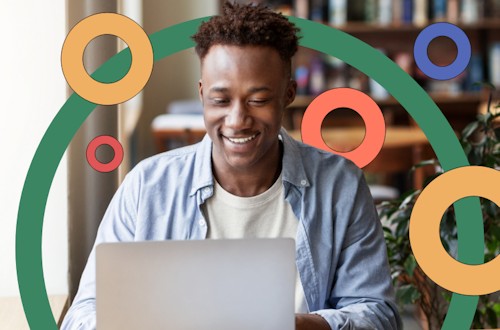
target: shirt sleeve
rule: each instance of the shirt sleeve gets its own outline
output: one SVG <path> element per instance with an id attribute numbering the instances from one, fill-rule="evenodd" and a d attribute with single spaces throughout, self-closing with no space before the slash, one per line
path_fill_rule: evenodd
<path id="1" fill-rule="evenodd" d="M 328 303 L 331 309 L 323 309 L 311 312 L 321 316 L 327 321 L 332 329 L 353 330 L 401 330 L 401 318 L 395 305 L 394 290 L 391 279 L 386 247 L 382 227 L 370 191 L 362 174 L 351 213 L 336 270 L 332 267 L 333 284 Z"/>
<path id="2" fill-rule="evenodd" d="M 62 323 L 61 330 L 96 330 L 96 324 L 95 291 L 96 270 L 95 248 L 99 243 L 108 242 L 133 241 L 135 230 L 135 222 L 137 210 L 137 204 L 133 196 L 137 196 L 138 188 L 138 184 L 133 182 L 132 173 L 129 173 L 115 194 L 110 203 L 99 227 L 96 239 L 80 281 L 78 292 Z"/>

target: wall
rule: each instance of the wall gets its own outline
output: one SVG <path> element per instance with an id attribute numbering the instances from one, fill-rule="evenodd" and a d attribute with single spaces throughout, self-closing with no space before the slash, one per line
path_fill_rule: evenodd
<path id="1" fill-rule="evenodd" d="M 174 100 L 198 98 L 198 81 L 200 77 L 199 61 L 193 47 L 167 57 L 155 63 L 152 75 L 144 90 L 144 107 L 135 133 L 136 139 L 136 152 L 135 163 L 154 154 L 156 150 L 150 127 L 152 121 L 157 115 L 165 113 L 168 104 Z M 202 0 L 166 1 L 144 0 L 143 12 L 144 28 L 148 35 L 170 26 L 189 20 L 219 13 L 220 0 Z"/>
<path id="2" fill-rule="evenodd" d="M 60 64 L 60 54 L 65 37 L 66 1 L 48 0 L 44 1 L 4 1 L 0 3 L 0 28 L 2 39 L 0 58 L 0 149 L 1 153 L 0 172 L 0 275 L 0 297 L 18 295 L 15 261 L 15 232 L 19 202 L 25 178 L 33 156 L 40 141 L 55 115 L 66 100 L 66 85 Z M 168 103 L 180 98 L 197 98 L 197 82 L 199 78 L 199 63 L 193 48 L 189 49 L 155 63 L 153 74 L 144 92 L 144 109 L 137 129 L 140 157 L 145 157 L 154 153 L 154 146 L 150 130 L 151 121 L 157 115 L 165 112 Z M 49 294 L 67 294 L 67 177 L 66 156 L 64 156 L 56 173 L 48 198 L 44 220 L 42 251 L 43 265 L 46 287 Z M 207 0 L 165 1 L 145 0 L 144 5 L 144 29 L 150 34 L 164 28 L 190 19 L 217 14 L 220 0 Z"/>
<path id="3" fill-rule="evenodd" d="M 10 296 L 19 295 L 18 290 L 15 263 L 15 232 L 19 202 L 25 178 L 34 153 L 45 131 L 66 99 L 66 85 L 60 63 L 60 53 L 65 37 L 65 1 L 57 0 L 41 1 L 0 1 L 0 28 L 2 40 L 0 55 L 0 152 L 0 285 L 0 296 Z M 42 253 L 46 287 L 49 294 L 67 294 L 67 225 L 66 160 L 64 155 L 56 174 L 49 195 L 44 219 Z"/>

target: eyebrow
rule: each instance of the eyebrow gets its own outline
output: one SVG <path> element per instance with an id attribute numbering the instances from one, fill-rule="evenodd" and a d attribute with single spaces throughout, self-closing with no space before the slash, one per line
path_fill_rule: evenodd
<path id="1" fill-rule="evenodd" d="M 249 91 L 253 93 L 255 93 L 261 91 L 271 91 L 271 89 L 267 87 L 263 86 L 265 87 L 250 88 Z"/>
<path id="2" fill-rule="evenodd" d="M 227 92 L 228 90 L 228 88 L 218 87 L 213 87 L 209 90 L 211 91 L 220 92 Z"/>
<path id="3" fill-rule="evenodd" d="M 270 91 L 272 90 L 268 87 L 262 86 L 264 87 L 254 87 L 249 89 L 249 92 L 252 93 L 256 93 L 262 91 Z M 209 90 L 211 91 L 224 93 L 229 91 L 229 89 L 224 87 L 213 87 Z"/>

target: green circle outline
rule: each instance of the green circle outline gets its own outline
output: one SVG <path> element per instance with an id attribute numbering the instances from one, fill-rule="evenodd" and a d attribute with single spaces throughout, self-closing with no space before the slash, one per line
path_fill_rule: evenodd
<path id="1" fill-rule="evenodd" d="M 30 329 L 58 330 L 49 303 L 43 274 L 41 249 L 43 220 L 48 195 L 56 170 L 65 151 L 80 126 L 97 105 L 84 100 L 74 92 L 61 108 L 46 131 L 36 151 L 27 174 L 20 201 L 16 231 L 16 264 L 19 289 L 24 309 Z M 439 160 L 444 171 L 469 164 L 461 146 L 450 125 L 430 96 L 413 79 L 391 60 L 369 45 L 346 33 L 319 23 L 293 17 L 288 18 L 302 29 L 301 45 L 336 57 L 361 71 L 382 85 L 410 114 L 426 135 Z M 484 235 L 481 210 L 478 197 L 467 197 L 454 203 L 458 231 L 469 235 L 458 240 L 459 255 L 458 260 L 467 264 L 483 264 Z M 164 29 L 149 36 L 153 49 L 155 62 L 172 54 L 196 46 L 189 36 L 193 35 L 202 21 L 207 20 L 212 16 L 187 21 Z M 465 296 L 454 293 L 443 327 L 444 330 L 467 330 L 472 322 L 479 296 Z M 109 60 L 93 73 L 92 77 L 101 82 L 115 82 L 125 76 L 131 64 L 131 51 L 127 48 Z"/>

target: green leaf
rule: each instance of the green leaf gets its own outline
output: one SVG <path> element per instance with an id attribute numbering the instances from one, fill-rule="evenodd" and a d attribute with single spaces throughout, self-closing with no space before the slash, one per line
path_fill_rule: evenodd
<path id="1" fill-rule="evenodd" d="M 483 114 L 479 114 L 476 116 L 479 122 L 480 122 L 484 125 L 487 125 L 488 123 L 492 118 L 492 113 L 488 111 L 489 112 L 487 112 Z"/>
<path id="2" fill-rule="evenodd" d="M 393 281 L 397 280 L 399 276 L 403 273 L 401 270 L 397 270 L 391 273 L 391 277 Z"/>
<path id="3" fill-rule="evenodd" d="M 406 192 L 401 196 L 400 197 L 398 201 L 401 203 L 402 201 L 406 199 L 406 197 L 407 197 L 412 194 L 416 191 L 418 190 L 410 190 Z"/>
<path id="4" fill-rule="evenodd" d="M 423 188 L 424 188 L 433 180 L 440 175 L 444 173 L 436 173 L 426 178 L 423 184 Z"/>
<path id="5" fill-rule="evenodd" d="M 498 321 L 497 316 L 494 310 L 490 308 L 488 308 L 486 309 L 487 319 L 488 325 L 493 328 L 497 328 L 498 324 Z"/>
<path id="6" fill-rule="evenodd" d="M 396 231 L 396 236 L 398 237 L 400 237 L 407 236 L 405 235 L 407 231 L 408 223 L 407 221 L 401 221 L 398 225 Z"/>
<path id="7" fill-rule="evenodd" d="M 421 190 L 414 190 L 404 198 L 399 207 L 399 209 L 403 209 L 412 201 L 415 196 L 421 193 Z"/>
<path id="8" fill-rule="evenodd" d="M 402 212 L 398 214 L 399 215 L 395 217 L 391 220 L 391 224 L 394 224 L 404 222 L 408 222 L 410 218 L 409 214 L 406 213 L 406 212 Z"/>
<path id="9" fill-rule="evenodd" d="M 393 214 L 397 211 L 397 208 L 387 208 L 383 210 L 382 211 L 379 216 L 380 219 L 383 219 L 385 216 L 387 220 L 389 220 Z"/>
<path id="10" fill-rule="evenodd" d="M 488 82 L 475 82 L 469 87 L 471 88 L 477 85 L 478 85 L 491 88 L 491 89 L 496 90 L 495 86 L 492 84 Z"/>
<path id="11" fill-rule="evenodd" d="M 415 303 L 417 299 L 419 299 L 421 295 L 415 288 L 414 292 L 413 290 L 411 296 L 412 303 Z"/>
<path id="12" fill-rule="evenodd" d="M 444 235 L 448 236 L 452 235 L 455 229 L 456 225 L 454 215 L 454 213 L 448 210 L 443 214 L 443 216 L 441 220 L 440 230 Z"/>
<path id="13" fill-rule="evenodd" d="M 495 218 L 498 212 L 498 206 L 493 202 L 487 199 L 483 199 L 483 205 L 486 213 L 489 217 L 494 218 Z"/>
<path id="14" fill-rule="evenodd" d="M 394 201 L 384 201 L 376 206 L 381 207 L 391 207 L 398 203 Z"/>
<path id="15" fill-rule="evenodd" d="M 447 302 L 450 303 L 451 301 L 452 296 L 448 293 L 446 292 L 442 292 L 442 295 Z"/>
<path id="16" fill-rule="evenodd" d="M 404 264 L 404 268 L 407 274 L 411 279 L 412 277 L 417 263 L 413 254 L 411 254 L 406 260 Z"/>
<path id="17" fill-rule="evenodd" d="M 441 242 L 446 251 L 447 252 L 449 253 L 450 248 L 448 243 L 442 236 L 441 238 Z"/>
<path id="18" fill-rule="evenodd" d="M 468 156 L 470 152 L 472 149 L 472 148 L 471 144 L 467 141 L 462 141 L 462 147 L 466 156 Z"/>
<path id="19" fill-rule="evenodd" d="M 499 242 L 500 240 L 500 227 L 496 226 L 490 226 L 489 231 L 491 235 L 495 237 Z"/>
<path id="20" fill-rule="evenodd" d="M 389 227 L 383 226 L 383 231 L 384 231 L 392 235 L 392 231 Z"/>
<path id="21" fill-rule="evenodd" d="M 474 121 L 470 123 L 462 130 L 462 138 L 465 139 L 466 139 L 479 127 L 480 123 L 479 121 Z"/>
<path id="22" fill-rule="evenodd" d="M 500 242 L 499 241 L 495 239 L 496 240 L 488 241 L 487 240 L 486 244 L 488 251 L 492 256 L 493 258 L 495 255 L 495 253 L 497 250 Z"/>
<path id="23" fill-rule="evenodd" d="M 406 284 L 408 285 L 403 285 L 397 290 L 396 295 L 401 304 L 401 305 L 405 305 L 414 303 L 421 295 L 420 294 L 415 287 L 411 284 Z"/>
<path id="24" fill-rule="evenodd" d="M 494 311 L 497 313 L 497 317 L 500 313 L 500 305 L 499 303 L 495 303 L 493 306 Z"/>
<path id="25" fill-rule="evenodd" d="M 500 127 L 499 127 L 495 129 L 494 130 L 494 131 L 496 139 L 500 141 Z M 497 114 L 500 115 L 500 112 Z"/>
<path id="26" fill-rule="evenodd" d="M 410 169 L 409 173 L 411 173 L 418 168 L 423 167 L 421 166 L 434 165 L 440 165 L 440 164 L 439 160 L 435 159 L 429 159 L 431 160 L 426 160 L 422 161 L 415 165 Z"/>

